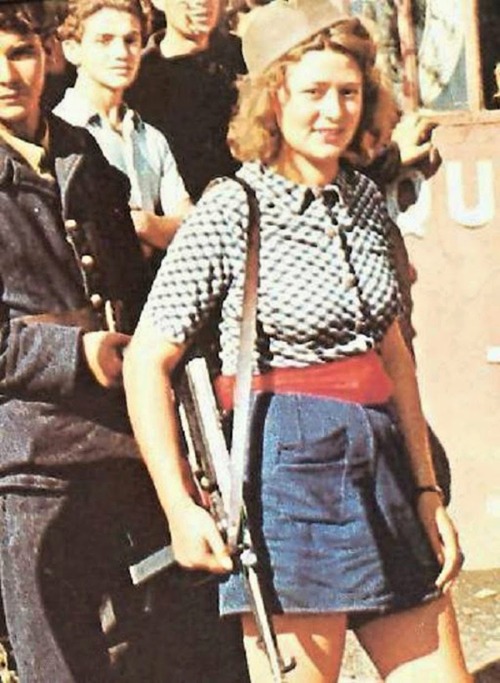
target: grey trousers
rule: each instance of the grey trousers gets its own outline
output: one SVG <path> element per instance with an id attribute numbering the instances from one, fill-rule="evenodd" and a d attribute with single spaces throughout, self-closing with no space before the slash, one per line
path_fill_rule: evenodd
<path id="1" fill-rule="evenodd" d="M 141 463 L 125 462 L 70 469 L 46 487 L 43 476 L 30 487 L 0 485 L 0 582 L 8 630 L 21 683 L 108 683 L 140 681 L 146 683 L 244 683 L 248 680 L 239 623 L 218 618 L 217 587 L 214 582 L 193 582 L 191 577 L 181 570 L 166 572 L 141 587 L 132 586 L 128 573 L 128 564 L 167 541 L 167 528 L 148 477 Z"/>

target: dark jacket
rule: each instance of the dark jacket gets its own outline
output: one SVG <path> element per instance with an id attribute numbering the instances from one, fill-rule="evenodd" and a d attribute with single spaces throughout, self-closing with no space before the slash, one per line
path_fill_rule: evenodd
<path id="1" fill-rule="evenodd" d="M 0 141 L 0 475 L 61 468 L 68 464 L 122 457 L 136 457 L 137 453 L 127 416 L 123 391 L 102 389 L 93 379 L 82 356 L 82 327 L 50 322 L 27 321 L 24 317 L 73 311 L 86 307 L 92 295 L 99 294 L 102 299 L 121 300 L 125 311 L 124 331 L 132 332 L 150 284 L 128 209 L 128 183 L 124 177 L 107 163 L 94 140 L 86 131 L 72 127 L 54 116 L 49 116 L 50 146 L 47 163 L 56 180 L 39 176 L 16 151 Z M 67 239 L 65 225 L 77 226 L 85 237 L 83 248 L 90 251 L 96 264 L 85 272 Z"/>

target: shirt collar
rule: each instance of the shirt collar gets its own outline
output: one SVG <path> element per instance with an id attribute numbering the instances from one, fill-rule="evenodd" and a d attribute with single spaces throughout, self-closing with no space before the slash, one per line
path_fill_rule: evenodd
<path id="1" fill-rule="evenodd" d="M 49 128 L 44 120 L 41 125 L 40 143 L 29 141 L 14 135 L 5 126 L 0 126 L 0 137 L 26 161 L 36 173 L 42 176 L 51 174 L 47 172 L 46 166 L 47 156 L 49 145 Z"/>
<path id="2" fill-rule="evenodd" d="M 57 116 L 59 110 L 64 119 L 71 124 L 76 126 L 85 127 L 91 124 L 102 125 L 102 118 L 90 101 L 74 87 L 69 87 L 66 90 L 62 101 L 54 108 L 54 112 Z M 142 120 L 139 114 L 124 103 L 122 104 L 123 116 L 123 121 L 127 120 L 131 121 L 134 129 L 138 130 L 143 124 Z"/>
<path id="3" fill-rule="evenodd" d="M 297 183 L 288 179 L 266 166 L 258 162 L 249 162 L 243 165 L 241 174 L 251 184 L 257 181 L 265 187 L 266 196 L 272 195 L 272 201 L 277 205 L 284 205 L 294 213 L 302 214 L 316 197 L 325 196 L 325 201 L 331 205 L 336 204 L 335 197 L 340 200 L 340 204 L 345 206 L 348 202 L 349 191 L 349 185 L 346 171 L 341 166 L 335 181 L 320 188 L 312 188 L 304 184 Z"/>

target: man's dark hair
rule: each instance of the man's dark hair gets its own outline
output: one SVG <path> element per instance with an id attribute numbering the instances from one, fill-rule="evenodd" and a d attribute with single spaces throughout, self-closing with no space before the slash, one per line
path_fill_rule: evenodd
<path id="1" fill-rule="evenodd" d="M 38 34 L 44 36 L 49 34 L 55 29 L 46 10 L 43 0 L 33 0 L 30 2 L 13 2 L 4 0 L 0 4 L 0 30 L 7 31 L 11 31 L 23 35 Z"/>

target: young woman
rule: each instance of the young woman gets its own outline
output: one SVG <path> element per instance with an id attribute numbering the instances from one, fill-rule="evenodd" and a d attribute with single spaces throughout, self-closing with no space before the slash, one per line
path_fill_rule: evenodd
<path id="1" fill-rule="evenodd" d="M 261 244 L 254 374 L 255 401 L 247 508 L 268 598 L 275 611 L 274 623 L 283 652 L 296 658 L 297 666 L 286 678 L 292 683 L 332 683 L 339 675 L 346 628 L 350 623 L 385 681 L 469 682 L 448 589 L 461 567 L 461 557 L 456 531 L 445 509 L 432 465 L 413 363 L 403 341 L 398 322 L 399 294 L 387 239 L 388 219 L 383 200 L 375 185 L 349 165 L 367 156 L 366 142 L 384 138 L 384 121 L 389 120 L 389 100 L 375 67 L 375 46 L 363 25 L 328 0 L 275 1 L 254 12 L 242 42 L 250 74 L 241 87 L 239 112 L 231 129 L 235 153 L 245 162 L 239 175 L 253 187 L 259 200 Z M 196 503 L 179 447 L 169 377 L 212 313 L 219 310 L 220 367 L 219 393 L 227 406 L 236 363 L 248 206 L 241 186 L 228 179 L 209 190 L 177 235 L 159 273 L 125 360 L 125 380 L 132 423 L 170 525 L 176 558 L 183 566 L 227 573 L 234 564 L 209 514 Z M 250 677 L 257 683 L 270 680 L 269 666 L 261 649 L 237 568 L 221 585 L 221 613 L 242 615 Z"/>

